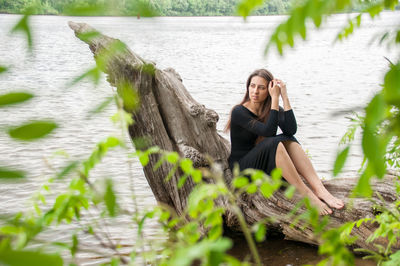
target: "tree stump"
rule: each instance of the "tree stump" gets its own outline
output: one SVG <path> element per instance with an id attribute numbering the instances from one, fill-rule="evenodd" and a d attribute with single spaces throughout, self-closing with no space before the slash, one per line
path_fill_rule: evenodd
<path id="1" fill-rule="evenodd" d="M 135 123 L 129 128 L 129 133 L 132 139 L 150 136 L 151 140 L 147 147 L 156 145 L 164 150 L 175 151 L 184 157 L 191 159 L 196 167 L 204 167 L 209 164 L 205 156 L 210 156 L 223 170 L 225 182 L 230 183 L 232 176 L 227 160 L 230 152 L 230 143 L 216 132 L 216 124 L 219 118 L 217 113 L 194 100 L 183 85 L 181 76 L 172 68 L 161 70 L 157 68 L 153 62 L 145 60 L 125 46 L 124 48 L 111 54 L 103 68 L 111 85 L 118 88 L 124 84 L 129 83 L 140 94 L 140 107 L 138 111 L 132 113 Z M 283 233 L 287 239 L 318 245 L 319 241 L 313 233 L 311 228 L 302 229 L 298 226 L 290 227 L 292 221 L 287 215 L 296 205 L 300 198 L 297 193 L 290 201 L 285 197 L 283 191 L 278 191 L 271 198 L 265 199 L 261 194 L 245 195 L 238 203 L 244 214 L 248 225 L 269 217 L 274 217 L 275 221 L 270 227 Z M 145 176 L 152 190 L 157 201 L 170 206 L 179 214 L 183 213 L 189 193 L 195 184 L 189 178 L 181 189 L 177 188 L 179 173 L 174 174 L 169 182 L 163 181 L 171 169 L 165 164 L 153 172 L 153 168 L 159 159 L 159 155 L 153 155 L 144 170 Z M 341 210 L 333 210 L 330 221 L 329 227 L 337 227 L 347 222 L 374 216 L 373 204 L 369 200 L 360 198 L 349 199 L 349 195 L 357 182 L 357 178 L 345 178 L 322 181 L 328 190 L 335 196 L 344 200 L 346 204 L 352 207 Z M 76 36 L 88 44 L 96 60 L 101 53 L 109 50 L 113 43 L 122 43 L 118 40 L 98 33 L 95 29 L 84 23 L 69 22 L 69 26 L 74 31 Z M 388 174 L 383 181 L 374 181 L 373 186 L 375 194 L 373 198 L 378 203 L 387 204 L 396 200 L 393 182 L 395 176 Z M 377 228 L 377 224 L 363 223 L 359 228 L 355 227 L 352 234 L 359 237 L 354 246 L 373 250 L 377 250 L 374 245 L 365 241 L 372 232 Z M 238 223 L 232 213 L 227 212 L 224 221 L 229 228 L 238 229 Z M 82 38 L 83 34 L 96 32 L 92 38 Z M 380 193 L 385 201 L 384 203 L 376 197 L 376 193 Z M 221 198 L 218 203 L 222 205 L 227 203 Z M 381 244 L 385 243 L 387 239 L 380 239 Z"/>

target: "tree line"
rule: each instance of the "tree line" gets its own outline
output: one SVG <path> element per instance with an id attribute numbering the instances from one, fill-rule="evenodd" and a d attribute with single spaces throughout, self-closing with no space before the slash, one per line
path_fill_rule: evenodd
<path id="1" fill-rule="evenodd" d="M 145 13 L 150 9 L 154 12 L 150 15 L 167 16 L 224 16 L 235 15 L 237 12 L 237 7 L 240 0 L 144 0 L 140 1 L 134 0 L 112 0 L 108 1 L 102 0 L 0 0 L 0 13 L 23 13 L 28 11 L 32 14 L 47 14 L 54 15 L 69 14 L 70 8 L 73 7 L 92 9 L 92 15 L 129 15 Z M 256 9 L 252 11 L 252 15 L 260 15 L 283 14 L 287 13 L 291 5 L 289 0 L 273 0 L 266 1 Z M 102 6 L 105 8 L 97 8 Z"/>

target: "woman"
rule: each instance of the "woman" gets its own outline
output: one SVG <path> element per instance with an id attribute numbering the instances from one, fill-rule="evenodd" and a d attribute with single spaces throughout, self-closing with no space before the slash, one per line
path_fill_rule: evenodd
<path id="1" fill-rule="evenodd" d="M 283 177 L 299 191 L 304 197 L 308 197 L 313 205 L 317 207 L 321 215 L 332 214 L 331 208 L 340 209 L 344 207 L 344 202 L 330 194 L 323 185 L 307 156 L 293 135 L 296 133 L 297 127 L 295 117 L 288 98 L 286 86 L 281 80 L 275 79 L 271 73 L 263 68 L 253 72 L 249 77 L 246 84 L 246 93 L 241 103 L 233 108 L 226 129 L 230 129 L 231 143 L 231 154 L 229 158 L 229 163 L 231 170 L 236 162 L 242 171 L 247 168 L 261 169 L 268 174 L 275 168 L 281 168 Z M 300 174 L 306 179 L 311 188 L 307 187 L 301 178 Z M 282 129 L 282 134 L 276 135 L 278 125 Z M 279 105 L 279 95 L 283 101 L 283 110 Z"/>

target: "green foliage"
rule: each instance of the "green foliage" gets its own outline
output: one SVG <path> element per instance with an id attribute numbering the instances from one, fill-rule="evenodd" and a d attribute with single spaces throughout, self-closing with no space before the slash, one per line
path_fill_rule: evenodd
<path id="1" fill-rule="evenodd" d="M 30 122 L 23 124 L 23 125 L 11 128 L 8 130 L 8 134 L 13 138 L 18 140 L 29 141 L 36 140 L 44 137 L 51 133 L 52 131 L 58 127 L 58 126 L 55 122 L 49 121 L 32 121 L 34 122 Z"/>
<path id="2" fill-rule="evenodd" d="M 17 104 L 20 103 L 27 101 L 34 97 L 34 95 L 30 93 L 24 92 L 12 92 L 6 94 L 0 95 L 0 108 L 4 106 Z"/>
<path id="3" fill-rule="evenodd" d="M 349 152 L 350 146 L 348 146 L 345 148 L 338 154 L 334 164 L 333 173 L 334 176 L 337 176 L 338 174 L 342 169 L 347 158 Z"/>
<path id="4" fill-rule="evenodd" d="M 25 35 L 25 36 L 27 40 L 29 50 L 32 51 L 33 45 L 33 41 L 32 36 L 31 29 L 29 25 L 29 20 L 30 16 L 27 14 L 25 14 L 12 29 L 11 32 L 11 33 L 15 33 L 19 32 Z"/>
<path id="5" fill-rule="evenodd" d="M 0 251 L 0 262 L 5 265 L 22 266 L 30 265 L 33 266 L 39 266 L 48 265 L 61 266 L 63 265 L 63 261 L 60 255 L 50 254 L 46 254 L 39 251 L 26 251 L 10 250 L 4 249 Z"/>
<path id="6" fill-rule="evenodd" d="M 0 74 L 5 72 L 9 69 L 7 67 L 3 66 L 0 65 Z"/>
<path id="7" fill-rule="evenodd" d="M 23 178 L 24 178 L 26 174 L 25 173 L 24 171 L 16 170 L 8 168 L 2 167 L 0 165 L 0 179 L 13 179 L 18 178 L 16 179 Z"/>

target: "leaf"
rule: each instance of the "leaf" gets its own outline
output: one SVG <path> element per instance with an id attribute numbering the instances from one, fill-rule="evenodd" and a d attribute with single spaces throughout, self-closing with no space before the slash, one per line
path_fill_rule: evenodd
<path id="1" fill-rule="evenodd" d="M 195 183 L 199 183 L 202 179 L 202 172 L 198 169 L 194 169 L 191 173 L 192 178 Z"/>
<path id="2" fill-rule="evenodd" d="M 177 185 L 179 187 L 177 188 L 182 188 L 186 181 L 188 177 L 189 176 L 184 176 L 180 178 Z"/>
<path id="3" fill-rule="evenodd" d="M 0 95 L 0 107 L 10 105 L 21 103 L 27 101 L 33 97 L 34 97 L 34 95 L 30 93 L 22 92 L 12 92 L 6 94 Z"/>
<path id="4" fill-rule="evenodd" d="M 73 234 L 72 239 L 72 245 L 70 249 L 72 257 L 73 255 L 73 258 L 78 250 L 79 240 L 76 234 Z"/>
<path id="5" fill-rule="evenodd" d="M 139 0 L 127 0 L 128 8 L 126 8 L 130 11 L 125 13 L 130 16 L 150 17 L 159 16 L 159 12 L 154 8 L 151 1 Z"/>
<path id="6" fill-rule="evenodd" d="M 46 135 L 50 134 L 53 130 L 57 128 L 58 126 L 57 124 L 51 121 L 33 121 L 35 122 L 30 122 L 17 127 L 12 128 L 8 130 L 8 134 L 13 138 L 19 140 L 30 141 L 45 137 Z"/>
<path id="7" fill-rule="evenodd" d="M 96 66 L 88 70 L 84 73 L 77 77 L 71 82 L 69 86 L 72 86 L 76 84 L 82 80 L 86 78 L 88 78 L 92 80 L 95 85 L 97 85 L 99 84 L 102 73 L 101 69 L 98 67 Z"/>
<path id="8" fill-rule="evenodd" d="M 261 223 L 257 223 L 255 231 L 255 238 L 257 242 L 261 242 L 265 240 L 266 230 L 266 229 L 265 225 Z"/>
<path id="9" fill-rule="evenodd" d="M 237 177 L 233 179 L 232 184 L 233 184 L 235 188 L 241 188 L 245 186 L 249 183 L 249 181 L 247 177 Z"/>
<path id="10" fill-rule="evenodd" d="M 179 158 L 179 154 L 176 152 L 169 152 L 166 157 L 167 161 L 171 163 L 172 164 L 176 164 L 178 162 Z"/>
<path id="11" fill-rule="evenodd" d="M 33 45 L 33 43 L 31 31 L 29 24 L 29 21 L 30 15 L 26 14 L 17 22 L 17 24 L 12 28 L 11 33 L 22 32 L 26 37 L 28 43 L 28 47 L 30 51 L 32 51 Z"/>
<path id="12" fill-rule="evenodd" d="M 394 106 L 400 107 L 400 64 L 396 64 L 398 65 L 392 65 L 391 68 L 386 74 L 384 78 L 384 86 L 383 90 L 384 100 L 389 104 L 396 105 Z"/>
<path id="13" fill-rule="evenodd" d="M 113 189 L 113 184 L 112 180 L 108 179 L 106 182 L 106 191 L 104 197 L 104 201 L 105 201 L 108 212 L 111 217 L 115 217 L 116 213 L 116 197 L 115 193 Z"/>
<path id="14" fill-rule="evenodd" d="M 344 165 L 348 155 L 350 147 L 348 146 L 340 152 L 337 156 L 335 162 L 334 161 L 333 175 L 336 176 L 340 173 Z"/>
<path id="15" fill-rule="evenodd" d="M 126 82 L 126 83 L 119 84 L 118 88 L 117 89 L 118 95 L 122 98 L 125 110 L 129 111 L 127 112 L 132 112 L 136 110 L 139 106 L 139 99 L 140 99 L 136 89 L 130 84 Z"/>
<path id="16" fill-rule="evenodd" d="M 274 191 L 275 191 L 274 189 L 269 183 L 265 182 L 260 186 L 260 190 L 262 194 L 265 198 L 267 198 L 271 197 Z"/>
<path id="17" fill-rule="evenodd" d="M 372 176 L 371 175 L 370 165 L 368 162 L 367 168 L 361 176 L 357 183 L 356 188 L 355 186 L 354 193 L 357 197 L 358 196 L 370 197 L 371 196 L 373 192 L 370 185 L 370 180 Z"/>
<path id="18" fill-rule="evenodd" d="M 256 9 L 258 6 L 262 5 L 264 1 L 262 0 L 242 0 L 241 2 L 237 4 L 237 14 L 241 16 L 245 19 L 250 15 L 252 11 Z"/>
<path id="19" fill-rule="evenodd" d="M 387 142 L 388 138 L 384 135 L 380 135 L 376 134 L 377 129 L 379 124 L 381 123 L 385 116 L 386 105 L 383 97 L 381 93 L 376 94 L 368 105 L 366 109 L 365 123 L 364 130 L 362 138 L 362 146 L 364 153 L 366 157 L 369 161 L 371 168 L 374 172 L 371 174 L 376 174 L 380 179 L 384 175 L 386 170 L 385 161 L 384 155 L 386 151 Z"/>
<path id="20" fill-rule="evenodd" d="M 255 184 L 251 184 L 247 187 L 246 192 L 250 194 L 255 194 L 253 193 L 257 192 L 257 185 Z"/>
<path id="21" fill-rule="evenodd" d="M 89 117 L 94 114 L 100 113 L 101 112 L 105 110 L 110 104 L 114 99 L 114 97 L 107 97 L 104 101 L 97 105 L 94 109 L 89 111 Z"/>
<path id="22" fill-rule="evenodd" d="M 92 41 L 96 38 L 102 35 L 97 31 L 93 30 L 95 31 L 91 31 L 82 33 L 78 33 L 77 36 L 82 41 L 87 43 Z"/>
<path id="23" fill-rule="evenodd" d="M 190 159 L 186 158 L 182 160 L 181 159 L 180 166 L 184 173 L 189 174 L 193 171 L 193 163 Z"/>
<path id="24" fill-rule="evenodd" d="M 60 255 L 54 254 L 47 254 L 34 251 L 14 250 L 9 250 L 5 249 L 0 252 L 0 264 L 10 265 L 17 266 L 27 266 L 25 265 L 34 266 L 41 266 L 46 265 L 59 266 L 63 266 L 63 261 Z"/>
<path id="25" fill-rule="evenodd" d="M 24 178 L 26 174 L 25 173 L 24 171 L 16 170 L 3 167 L 0 166 L 0 179 L 17 179 Z"/>
<path id="26" fill-rule="evenodd" d="M 286 198 L 291 199 L 293 196 L 296 190 L 296 188 L 292 185 L 291 185 L 286 189 L 284 194 Z"/>
<path id="27" fill-rule="evenodd" d="M 0 74 L 7 71 L 9 69 L 7 67 L 3 66 L 0 65 Z"/>
<path id="28" fill-rule="evenodd" d="M 60 179 L 66 176 L 72 171 L 76 169 L 78 167 L 79 163 L 80 162 L 76 161 L 70 163 L 59 173 L 58 174 L 56 178 L 59 179 Z"/>

